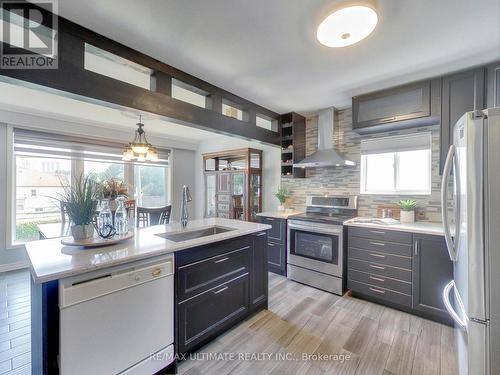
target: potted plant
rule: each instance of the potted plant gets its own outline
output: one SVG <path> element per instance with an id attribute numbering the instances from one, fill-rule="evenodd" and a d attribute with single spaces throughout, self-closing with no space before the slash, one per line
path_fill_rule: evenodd
<path id="1" fill-rule="evenodd" d="M 417 204 L 416 200 L 412 199 L 408 199 L 406 200 L 402 200 L 397 203 L 401 210 L 400 213 L 400 219 L 401 223 L 414 223 L 415 219 L 415 209 Z"/>
<path id="2" fill-rule="evenodd" d="M 280 204 L 278 207 L 279 212 L 280 211 L 284 211 L 285 209 L 284 205 L 286 201 L 286 200 L 289 196 L 289 194 L 286 188 L 282 187 L 281 186 L 275 194 L 275 197 L 279 200 Z"/>
<path id="3" fill-rule="evenodd" d="M 119 196 L 128 197 L 128 188 L 126 184 L 122 180 L 114 178 L 110 178 L 99 183 L 98 188 L 99 199 L 105 199 L 109 200 L 109 205 L 111 210 L 115 211 L 117 205 L 115 201 Z"/>
<path id="4" fill-rule="evenodd" d="M 72 185 L 63 186 L 63 191 L 57 199 L 64 207 L 71 223 L 72 223 L 71 230 L 72 235 L 75 240 L 85 240 L 93 237 L 94 231 L 93 220 L 95 216 L 99 197 L 97 183 L 88 175 L 84 177 L 83 175 L 76 179 Z"/>

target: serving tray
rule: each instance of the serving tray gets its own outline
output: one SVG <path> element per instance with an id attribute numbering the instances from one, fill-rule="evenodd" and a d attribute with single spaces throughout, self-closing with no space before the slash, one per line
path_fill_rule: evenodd
<path id="1" fill-rule="evenodd" d="M 68 246 L 95 247 L 106 246 L 122 242 L 134 237 L 134 232 L 130 231 L 128 233 L 121 235 L 116 235 L 110 238 L 104 239 L 105 238 L 96 237 L 84 240 L 76 240 L 72 237 L 66 237 L 61 239 L 61 244 Z"/>

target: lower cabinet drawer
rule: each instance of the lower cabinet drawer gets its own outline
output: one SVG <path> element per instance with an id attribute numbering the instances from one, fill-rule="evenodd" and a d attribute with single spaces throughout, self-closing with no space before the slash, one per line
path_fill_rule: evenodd
<path id="1" fill-rule="evenodd" d="M 362 250 L 354 248 L 348 248 L 348 255 L 349 259 L 353 258 L 356 259 L 368 261 L 396 267 L 405 268 L 409 270 L 411 269 L 411 258 L 409 257 L 400 256 L 372 251 Z"/>
<path id="2" fill-rule="evenodd" d="M 360 260 L 352 258 L 348 258 L 348 268 L 364 272 L 392 278 L 405 281 L 411 282 L 412 278 L 412 270 L 397 267 L 389 266 L 379 263 Z"/>
<path id="3" fill-rule="evenodd" d="M 179 267 L 177 274 L 177 282 L 178 300 L 182 301 L 241 275 L 249 272 L 249 256 L 250 258 L 249 246 L 244 247 L 213 257 Z"/>
<path id="4" fill-rule="evenodd" d="M 243 316 L 248 313 L 249 307 L 249 276 L 248 273 L 207 291 L 202 294 L 179 303 L 178 306 L 178 349 L 179 353 L 186 353 L 201 343 L 222 331 L 234 323 Z"/>
<path id="5" fill-rule="evenodd" d="M 348 280 L 350 280 L 378 286 L 409 295 L 412 295 L 412 286 L 411 282 L 407 282 L 390 278 L 383 276 L 363 272 L 351 269 L 348 269 Z"/>
<path id="6" fill-rule="evenodd" d="M 349 236 L 348 242 L 349 248 L 353 247 L 354 248 L 377 252 L 410 257 L 412 256 L 412 246 L 408 244 L 403 244 L 371 239 L 353 236 Z"/>
<path id="7" fill-rule="evenodd" d="M 348 286 L 352 291 L 384 301 L 407 307 L 412 307 L 412 299 L 411 295 L 404 294 L 380 287 L 359 282 L 348 279 Z"/>

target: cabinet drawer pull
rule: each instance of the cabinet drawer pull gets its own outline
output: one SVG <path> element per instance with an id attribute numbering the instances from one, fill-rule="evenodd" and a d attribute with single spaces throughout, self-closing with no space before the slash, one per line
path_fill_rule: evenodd
<path id="1" fill-rule="evenodd" d="M 276 245 L 273 243 L 268 243 L 268 246 L 270 246 L 274 247 Z"/>
<path id="2" fill-rule="evenodd" d="M 371 230 L 370 231 L 371 233 L 378 234 L 386 234 L 386 233 L 385 231 Z"/>
<path id="3" fill-rule="evenodd" d="M 214 263 L 221 263 L 226 261 L 230 258 L 226 257 L 225 258 L 219 259 L 214 261 Z"/>
<path id="4" fill-rule="evenodd" d="M 376 277 L 370 275 L 369 277 L 370 279 L 382 282 L 385 282 L 385 279 L 380 278 Z"/>
<path id="5" fill-rule="evenodd" d="M 385 258 L 386 256 L 384 255 L 372 253 L 370 253 L 370 256 L 381 258 Z"/>
<path id="6" fill-rule="evenodd" d="M 384 246 L 386 245 L 384 243 L 376 242 L 370 242 L 370 244 L 383 247 Z"/>
<path id="7" fill-rule="evenodd" d="M 380 294 L 385 294 L 385 291 L 377 289 L 371 287 L 369 288 L 372 292 L 373 291 Z"/>
<path id="8" fill-rule="evenodd" d="M 272 218 L 266 218 L 267 221 L 274 221 L 274 219 Z"/>
<path id="9" fill-rule="evenodd" d="M 213 294 L 218 294 L 228 289 L 230 287 L 226 286 L 221 289 L 217 291 L 213 291 Z"/>
<path id="10" fill-rule="evenodd" d="M 257 234 L 256 237 L 258 237 L 266 235 L 266 232 L 264 232 Z"/>
<path id="11" fill-rule="evenodd" d="M 369 266 L 376 269 L 385 270 L 385 267 L 374 265 L 370 264 Z"/>

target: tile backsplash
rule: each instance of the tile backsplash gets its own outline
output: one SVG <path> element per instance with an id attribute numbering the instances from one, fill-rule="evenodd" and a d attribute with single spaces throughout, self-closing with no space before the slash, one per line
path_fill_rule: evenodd
<path id="1" fill-rule="evenodd" d="M 336 112 L 333 142 L 335 147 L 349 158 L 357 163 L 355 167 L 338 167 L 306 169 L 306 178 L 300 179 L 282 178 L 282 185 L 288 189 L 291 195 L 288 205 L 294 209 L 305 210 L 305 199 L 307 195 L 340 194 L 346 194 L 359 195 L 358 210 L 360 216 L 376 216 L 378 204 L 394 203 L 403 198 L 416 198 L 418 206 L 418 220 L 439 221 L 441 216 L 440 199 L 440 192 L 441 178 L 439 174 L 439 125 L 430 126 L 366 135 L 360 135 L 352 130 L 352 112 L 350 108 Z M 372 195 L 360 195 L 360 140 L 388 136 L 410 134 L 417 132 L 428 132 L 432 132 L 432 190 L 430 195 L 420 196 Z M 306 154 L 310 155 L 317 149 L 318 117 L 311 117 L 306 120 Z"/>

